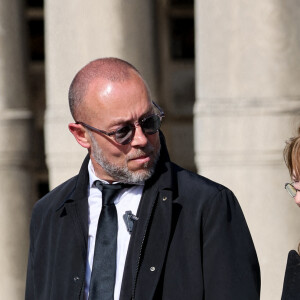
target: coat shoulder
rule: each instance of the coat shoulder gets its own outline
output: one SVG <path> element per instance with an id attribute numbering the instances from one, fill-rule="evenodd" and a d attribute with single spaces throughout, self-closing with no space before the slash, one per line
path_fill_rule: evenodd
<path id="1" fill-rule="evenodd" d="M 230 189 L 225 186 L 221 184 L 211 180 L 201 175 L 195 173 L 174 164 L 172 166 L 173 180 L 176 180 L 177 190 L 178 196 L 177 201 L 186 206 L 190 206 L 195 208 L 198 207 L 202 209 L 210 209 L 213 207 L 219 207 L 224 209 L 229 206 L 239 206 L 238 200 L 236 198 L 234 194 Z"/>
<path id="2" fill-rule="evenodd" d="M 203 176 L 183 168 L 173 163 L 172 164 L 173 175 L 174 173 L 177 181 L 179 192 L 191 194 L 205 191 L 205 193 L 209 195 L 213 195 L 218 193 L 222 191 L 229 191 L 229 189 L 223 185 L 207 178 Z"/>
<path id="3" fill-rule="evenodd" d="M 65 202 L 75 189 L 78 177 L 78 175 L 77 175 L 73 177 L 64 182 L 52 190 L 35 203 L 33 210 L 33 212 L 44 212 L 52 208 L 55 210 L 57 209 Z"/>

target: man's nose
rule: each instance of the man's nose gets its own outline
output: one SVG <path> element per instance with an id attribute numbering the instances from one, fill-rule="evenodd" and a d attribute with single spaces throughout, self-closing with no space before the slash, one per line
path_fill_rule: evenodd
<path id="1" fill-rule="evenodd" d="M 140 125 L 136 125 L 135 129 L 135 133 L 133 138 L 131 142 L 131 146 L 136 147 L 143 147 L 147 145 L 148 141 L 147 137 L 144 133 Z"/>

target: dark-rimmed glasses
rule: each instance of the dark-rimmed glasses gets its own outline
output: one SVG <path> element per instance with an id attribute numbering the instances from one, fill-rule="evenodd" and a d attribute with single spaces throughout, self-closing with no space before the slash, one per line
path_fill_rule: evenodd
<path id="1" fill-rule="evenodd" d="M 130 143 L 134 137 L 136 126 L 135 124 L 128 124 L 116 130 L 117 131 L 108 132 L 98 129 L 80 121 L 76 121 L 76 124 L 80 124 L 85 127 L 89 129 L 98 133 L 104 134 L 108 136 L 113 136 L 115 140 L 118 144 L 125 145 Z M 162 119 L 165 115 L 163 111 L 156 103 L 152 101 L 153 105 L 159 110 L 159 114 L 153 114 L 142 119 L 138 121 L 138 123 L 142 130 L 144 134 L 151 135 L 156 133 L 160 128 L 162 121 Z"/>
<path id="2" fill-rule="evenodd" d="M 287 183 L 285 184 L 285 188 L 289 194 L 292 198 L 296 198 L 295 197 L 298 191 L 300 192 L 300 190 L 295 188 L 293 184 L 295 183 L 293 182 L 291 183 Z"/>

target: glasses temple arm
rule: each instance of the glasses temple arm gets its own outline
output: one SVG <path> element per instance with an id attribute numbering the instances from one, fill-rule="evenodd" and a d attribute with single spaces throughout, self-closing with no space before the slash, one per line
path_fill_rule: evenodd
<path id="1" fill-rule="evenodd" d="M 161 107 L 153 101 L 152 100 L 153 105 L 158 109 L 162 117 L 166 116 L 165 115 L 165 114 Z"/>

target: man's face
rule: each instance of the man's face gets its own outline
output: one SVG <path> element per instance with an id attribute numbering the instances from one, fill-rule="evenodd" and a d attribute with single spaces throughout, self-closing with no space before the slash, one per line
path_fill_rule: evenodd
<path id="1" fill-rule="evenodd" d="M 90 145 L 89 149 L 93 165 L 97 176 L 110 182 L 115 181 L 136 183 L 149 179 L 153 173 L 155 165 L 159 157 L 160 143 L 158 133 L 151 135 L 145 135 L 142 131 L 141 127 L 137 125 L 133 139 L 128 145 L 120 145 L 111 137 L 101 134 L 89 131 Z M 129 123 L 133 124 L 145 117 L 153 113 L 153 107 L 148 95 L 146 88 L 142 80 L 135 74 L 131 78 L 122 82 L 114 82 L 103 80 L 94 81 L 90 86 L 85 99 L 85 103 L 84 107 L 87 111 L 88 120 L 79 120 L 87 123 L 92 126 L 108 132 L 112 132 Z"/>

